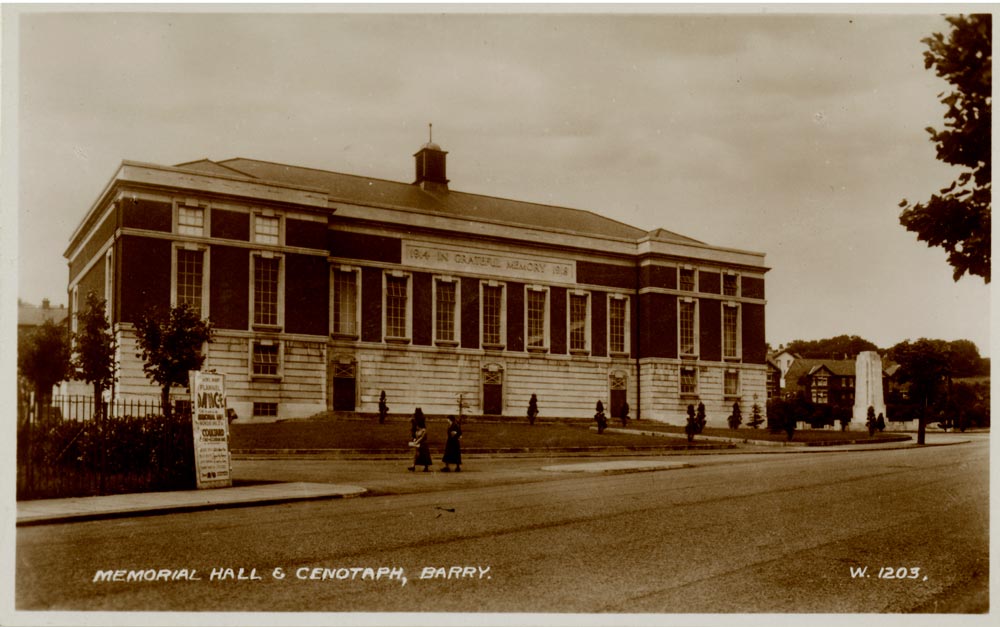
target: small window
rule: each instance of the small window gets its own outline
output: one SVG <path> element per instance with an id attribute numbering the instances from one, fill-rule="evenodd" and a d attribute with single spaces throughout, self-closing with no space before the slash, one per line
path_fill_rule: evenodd
<path id="1" fill-rule="evenodd" d="M 254 242 L 259 243 L 276 245 L 280 243 L 280 219 L 275 216 L 269 216 L 258 214 L 254 214 Z"/>
<path id="2" fill-rule="evenodd" d="M 257 341 L 253 343 L 253 357 L 252 372 L 254 376 L 269 377 L 277 377 L 279 374 L 279 343 L 272 341 Z"/>
<path id="3" fill-rule="evenodd" d="M 697 392 L 697 372 L 695 368 L 683 367 L 680 373 L 680 393 L 683 395 L 695 395 Z"/>
<path id="4" fill-rule="evenodd" d="M 680 270 L 680 278 L 679 280 L 680 290 L 685 291 L 695 291 L 696 287 L 696 270 L 692 268 L 686 268 L 682 267 Z"/>
<path id="5" fill-rule="evenodd" d="M 739 372 L 736 370 L 728 370 L 725 372 L 724 383 L 724 392 L 725 396 L 730 397 L 739 396 Z"/>
<path id="6" fill-rule="evenodd" d="M 205 233 L 205 209 L 202 207 L 179 206 L 177 214 L 177 230 L 178 234 L 185 235 L 203 237 Z"/>
<path id="7" fill-rule="evenodd" d="M 278 403 L 274 402 L 253 402 L 253 417 L 258 418 L 277 418 L 278 414 Z"/>
<path id="8" fill-rule="evenodd" d="M 735 297 L 739 295 L 739 283 L 737 274 L 729 273 L 723 273 L 723 295 Z"/>

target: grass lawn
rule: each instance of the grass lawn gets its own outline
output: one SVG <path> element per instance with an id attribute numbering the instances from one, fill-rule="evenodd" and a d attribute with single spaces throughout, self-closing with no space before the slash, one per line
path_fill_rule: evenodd
<path id="1" fill-rule="evenodd" d="M 797 429 L 794 433 L 793 442 L 826 444 L 845 441 L 858 441 L 887 442 L 900 441 L 909 439 L 909 435 L 897 433 L 877 433 L 869 438 L 867 431 L 856 430 L 848 431 L 817 429 Z M 787 435 L 783 432 L 773 433 L 765 428 L 754 429 L 747 427 L 742 427 L 736 430 L 706 427 L 701 435 L 731 438 L 773 441 L 787 441 Z M 637 428 L 645 430 L 684 434 L 684 427 L 643 420 L 629 422 L 629 428 Z"/>
<path id="2" fill-rule="evenodd" d="M 260 424 L 231 424 L 231 449 L 236 450 L 273 449 L 361 449 L 391 453 L 408 453 L 409 421 L 393 417 L 384 424 L 379 425 L 376 419 L 323 419 Z M 468 418 L 463 424 L 462 452 L 474 453 L 478 450 L 542 449 L 551 448 L 588 449 L 606 447 L 622 447 L 638 449 L 688 448 L 685 441 L 656 437 L 607 433 L 600 435 L 590 429 L 593 421 L 540 421 L 531 426 L 524 420 L 498 421 L 482 421 Z M 447 421 L 430 419 L 428 423 L 431 452 L 443 450 L 446 437 Z M 696 448 L 718 448 L 708 443 L 695 441 Z"/>

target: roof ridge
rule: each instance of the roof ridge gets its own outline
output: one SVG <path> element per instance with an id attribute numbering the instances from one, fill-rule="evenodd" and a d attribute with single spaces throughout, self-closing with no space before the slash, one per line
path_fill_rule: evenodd
<path id="1" fill-rule="evenodd" d="M 306 170 L 328 174 L 333 174 L 355 178 L 372 180 L 401 185 L 409 187 L 414 184 L 377 177 L 354 174 L 329 170 L 307 166 L 292 165 L 273 161 L 241 157 L 233 157 L 216 163 L 223 164 L 227 161 L 234 161 L 239 160 L 248 161 L 277 166 Z M 225 165 L 235 171 L 240 171 Z"/>
<path id="2" fill-rule="evenodd" d="M 260 178 L 253 175 L 231 167 L 220 162 L 214 161 L 208 158 L 203 158 L 196 160 L 190 161 L 177 164 L 171 167 L 182 168 L 192 165 L 206 162 L 211 164 L 231 171 L 235 173 L 253 178 Z"/>
<path id="3" fill-rule="evenodd" d="M 592 210 L 578 208 L 561 205 L 522 200 L 500 196 L 493 196 L 481 193 L 463 191 L 449 188 L 448 193 L 497 200 L 541 207 L 545 207 L 566 210 L 587 214 L 635 230 L 640 236 L 650 232 L 641 228 L 613 218 L 608 217 Z M 408 187 L 414 187 L 414 183 L 409 183 L 377 177 L 340 172 L 307 166 L 298 166 L 271 161 L 240 157 L 235 157 L 217 163 L 224 165 L 227 161 L 242 160 L 283 167 L 292 168 L 368 180 L 373 180 Z M 694 241 L 699 241 L 674 232 L 668 231 L 675 235 Z M 441 200 L 432 194 L 427 194 L 436 200 Z M 426 194 L 426 190 L 415 186 Z"/>

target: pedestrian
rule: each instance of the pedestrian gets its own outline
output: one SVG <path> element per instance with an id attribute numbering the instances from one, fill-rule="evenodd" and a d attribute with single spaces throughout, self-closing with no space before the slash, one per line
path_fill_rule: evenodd
<path id="1" fill-rule="evenodd" d="M 627 401 L 623 401 L 622 405 L 620 410 L 621 414 L 620 420 L 623 428 L 628 426 L 627 425 L 629 418 L 630 407 Z"/>
<path id="2" fill-rule="evenodd" d="M 450 465 L 455 463 L 455 472 L 461 472 L 461 449 L 460 442 L 462 435 L 462 431 L 460 423 L 454 416 L 448 415 L 448 422 L 447 438 L 442 461 L 444 464 L 443 472 L 450 472 Z"/>
<path id="3" fill-rule="evenodd" d="M 604 407 L 602 401 L 598 399 L 596 406 L 596 412 L 594 418 L 597 423 L 598 433 L 602 435 L 607 426 L 607 419 L 604 411 Z"/>
<path id="4" fill-rule="evenodd" d="M 387 403 L 387 399 L 385 391 L 383 390 L 380 395 L 378 408 L 379 424 L 384 424 L 386 418 L 389 410 Z"/>
<path id="5" fill-rule="evenodd" d="M 416 466 L 420 465 L 424 466 L 424 472 L 428 472 L 432 462 L 429 450 L 429 444 L 427 438 L 427 434 L 426 421 L 421 408 L 417 407 L 415 411 L 411 423 L 412 438 L 408 445 L 414 449 L 414 457 L 413 464 L 407 469 L 412 472 L 415 471 Z"/>

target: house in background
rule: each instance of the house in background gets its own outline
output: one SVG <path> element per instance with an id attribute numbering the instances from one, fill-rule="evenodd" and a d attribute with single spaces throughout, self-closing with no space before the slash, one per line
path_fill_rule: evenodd
<path id="1" fill-rule="evenodd" d="M 780 397 L 782 392 L 782 382 L 783 374 L 779 365 L 773 359 L 767 359 L 767 377 L 766 388 L 768 401 L 769 399 Z"/>
<path id="2" fill-rule="evenodd" d="M 817 404 L 847 406 L 853 406 L 855 391 L 856 368 L 855 359 L 796 359 L 792 363 L 785 377 L 785 395 L 794 395 L 802 392 L 807 400 Z"/>
<path id="3" fill-rule="evenodd" d="M 783 349 L 775 353 L 769 355 L 768 359 L 776 365 L 780 371 L 779 387 L 784 390 L 785 384 L 785 378 L 792 364 L 796 359 L 800 359 L 799 356 L 787 350 Z"/>
<path id="4" fill-rule="evenodd" d="M 19 342 L 47 322 L 57 325 L 66 325 L 68 321 L 68 309 L 63 305 L 52 307 L 49 299 L 43 299 L 40 306 L 27 303 L 18 298 L 18 317 L 17 336 Z M 31 399 L 34 395 L 32 386 L 18 374 L 18 393 L 20 399 Z M 53 389 L 54 394 L 58 393 L 58 386 Z"/>
<path id="5" fill-rule="evenodd" d="M 67 324 L 69 311 L 63 304 L 53 308 L 49 299 L 43 299 L 40 306 L 26 303 L 18 299 L 18 330 L 19 336 L 24 332 L 30 331 L 48 321 L 56 325 Z"/>

